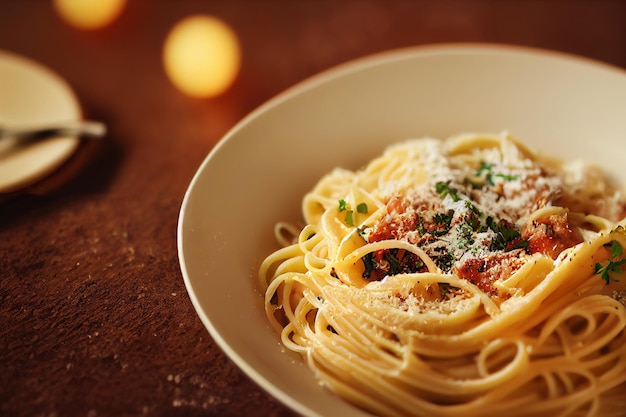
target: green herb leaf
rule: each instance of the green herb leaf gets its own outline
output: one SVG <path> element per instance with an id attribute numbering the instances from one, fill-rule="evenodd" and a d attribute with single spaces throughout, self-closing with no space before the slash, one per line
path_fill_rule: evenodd
<path id="1" fill-rule="evenodd" d="M 363 214 L 369 213 L 368 212 L 368 207 L 366 203 L 361 203 L 357 205 L 357 212 Z"/>
<path id="2" fill-rule="evenodd" d="M 397 257 L 397 251 L 393 251 L 396 253 L 394 253 L 393 254 L 391 250 L 387 251 L 384 255 L 385 259 L 389 264 L 389 274 L 391 275 L 395 275 L 399 273 L 400 272 L 399 268 L 400 264 L 400 262 Z"/>
<path id="3" fill-rule="evenodd" d="M 458 192 L 455 188 L 451 187 L 448 183 L 444 182 L 437 182 L 435 186 L 436 190 L 436 191 L 440 196 L 443 200 L 448 194 L 451 197 L 454 202 L 456 202 L 460 200 L 460 198 L 457 193 Z"/>
<path id="4" fill-rule="evenodd" d="M 371 276 L 372 272 L 376 269 L 377 265 L 375 261 L 374 262 L 374 257 L 373 253 L 367 253 L 361 258 L 364 264 L 364 271 L 362 275 L 363 278 L 369 279 Z"/>
<path id="5" fill-rule="evenodd" d="M 417 221 L 416 228 L 420 235 L 421 236 L 425 235 L 427 232 L 424 223 L 424 219 L 422 216 L 418 215 L 417 217 Z"/>
<path id="6" fill-rule="evenodd" d="M 487 172 L 486 178 L 486 182 L 491 185 L 494 185 L 493 177 L 497 177 L 502 178 L 507 181 L 517 180 L 518 176 L 499 173 L 493 173 L 492 170 L 495 164 L 488 164 L 483 161 L 478 169 L 475 174 L 475 176 L 480 177 L 482 176 L 484 172 Z"/>
<path id="7" fill-rule="evenodd" d="M 350 226 L 354 226 L 353 214 L 353 210 L 348 210 L 346 213 L 345 220 L 346 224 Z"/>
<path id="8" fill-rule="evenodd" d="M 452 268 L 456 260 L 455 256 L 451 253 L 446 252 L 434 258 L 434 260 L 436 264 L 441 270 L 445 272 L 449 272 Z"/>
<path id="9" fill-rule="evenodd" d="M 622 254 L 623 253 L 623 249 L 620 243 L 614 240 L 612 243 L 610 248 L 611 252 L 611 257 L 613 258 L 618 256 Z"/>
<path id="10" fill-rule="evenodd" d="M 603 264 L 601 263 L 596 263 L 594 267 L 594 274 L 600 275 L 607 285 L 609 284 L 610 280 L 610 272 L 622 274 L 623 272 L 621 268 L 622 265 L 626 264 L 626 259 L 622 259 L 616 260 L 617 257 L 623 255 L 623 249 L 620 243 L 614 240 L 609 244 L 603 245 L 609 248 L 612 257 Z M 615 282 L 617 280 L 614 278 Z"/>
<path id="11" fill-rule="evenodd" d="M 475 175 L 478 177 L 479 176 L 481 176 L 484 171 L 490 172 L 493 167 L 493 164 L 488 164 L 483 161 L 482 161 L 480 166 Z"/>
<path id="12" fill-rule="evenodd" d="M 594 267 L 594 274 L 598 274 L 599 273 L 603 270 L 603 267 L 601 263 L 596 263 Z"/>
<path id="13" fill-rule="evenodd" d="M 486 222 L 489 229 L 490 229 L 497 234 L 493 239 L 490 245 L 490 250 L 495 250 L 510 251 L 516 249 L 522 249 L 528 247 L 528 241 L 522 238 L 520 232 L 513 227 L 515 226 L 503 219 L 496 221 L 493 216 L 488 216 Z"/>
<path id="14" fill-rule="evenodd" d="M 347 202 L 345 200 L 341 199 L 339 201 L 339 206 L 338 208 L 339 212 L 342 212 L 346 210 L 347 208 Z"/>
<path id="15" fill-rule="evenodd" d="M 506 181 L 510 181 L 515 180 L 519 177 L 515 175 L 510 175 L 498 173 L 499 174 L 495 174 L 495 176 L 505 179 Z"/>
<path id="16" fill-rule="evenodd" d="M 483 215 L 483 214 L 471 201 L 467 200 L 466 201 L 466 207 L 479 217 Z"/>
<path id="17" fill-rule="evenodd" d="M 435 223 L 443 225 L 447 227 L 449 227 L 452 220 L 454 214 L 454 210 L 448 210 L 448 212 L 446 213 L 436 213 L 434 217 Z"/>
<path id="18" fill-rule="evenodd" d="M 476 176 L 480 176 L 484 171 L 491 171 L 492 167 L 493 169 L 494 164 L 490 164 L 483 161 L 481 161 L 481 164 L 479 168 L 476 173 Z"/>
<path id="19" fill-rule="evenodd" d="M 434 219 L 435 225 L 440 226 L 436 229 L 429 232 L 435 236 L 442 236 L 446 234 L 450 231 L 450 225 L 454 215 L 454 210 L 450 210 L 446 213 L 435 213 Z"/>

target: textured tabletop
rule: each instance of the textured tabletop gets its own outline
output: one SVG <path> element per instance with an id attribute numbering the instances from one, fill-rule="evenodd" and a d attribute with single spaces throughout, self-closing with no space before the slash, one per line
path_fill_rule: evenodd
<path id="1" fill-rule="evenodd" d="M 183 0 L 132 0 L 114 23 L 96 31 L 80 31 L 61 20 L 48 0 L 0 0 L 0 48 L 33 59 L 58 73 L 68 82 L 80 101 L 85 116 L 107 122 L 110 132 L 104 141 L 85 142 L 58 172 L 16 195 L 2 196 L 0 207 L 0 416 L 292 416 L 292 412 L 248 379 L 215 344 L 193 309 L 179 269 L 176 242 L 177 219 L 184 193 L 198 166 L 220 138 L 245 115 L 283 90 L 319 72 L 355 58 L 390 49 L 441 42 L 488 42 L 539 47 L 580 55 L 626 68 L 626 1 L 547 0 L 338 1 L 244 0 L 215 1 Z M 160 59 L 166 34 L 178 20 L 193 14 L 210 14 L 230 24 L 240 40 L 243 56 L 241 72 L 230 89 L 216 98 L 196 99 L 183 95 L 169 82 Z"/>

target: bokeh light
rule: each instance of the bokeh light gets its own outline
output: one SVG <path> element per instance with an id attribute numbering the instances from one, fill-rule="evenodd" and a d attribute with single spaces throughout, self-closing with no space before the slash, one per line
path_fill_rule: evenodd
<path id="1" fill-rule="evenodd" d="M 241 58 L 241 52 L 239 42 L 235 33 L 226 23 L 215 17 L 204 15 L 194 15 L 186 18 L 176 24 L 167 35 L 163 50 L 163 60 L 166 73 L 173 84 L 184 93 L 190 96 L 201 98 L 218 96 L 230 87 L 239 73 Z"/>
<path id="2" fill-rule="evenodd" d="M 126 0 L 53 0 L 54 7 L 59 16 L 70 25 L 80 29 L 92 30 L 101 28 L 111 23 L 119 16 L 126 5 Z"/>

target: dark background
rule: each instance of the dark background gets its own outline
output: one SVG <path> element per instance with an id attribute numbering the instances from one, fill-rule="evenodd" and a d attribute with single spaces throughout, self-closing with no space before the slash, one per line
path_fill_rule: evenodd
<path id="1" fill-rule="evenodd" d="M 224 133 L 250 111 L 283 90 L 316 73 L 355 58 L 390 49 L 442 42 L 485 42 L 532 46 L 577 54 L 626 68 L 626 1 L 616 0 L 449 0 L 439 1 L 329 0 L 313 1 L 291 0 L 130 0 L 123 14 L 112 25 L 96 31 L 80 31 L 61 21 L 48 0 L 0 0 L 0 48 L 37 60 L 66 79 L 81 100 L 86 116 L 107 122 L 110 132 L 105 142 L 84 144 L 68 163 L 54 175 L 19 195 L 3 196 L 0 205 L 0 416 L 292 416 L 291 412 L 261 390 L 239 371 L 216 346 L 196 315 L 185 290 L 178 263 L 176 245 L 177 218 L 184 192 L 200 163 Z M 220 17 L 237 32 L 243 51 L 242 71 L 230 90 L 214 99 L 193 99 L 180 94 L 166 79 L 161 60 L 163 42 L 169 29 L 184 16 L 202 13 Z"/>

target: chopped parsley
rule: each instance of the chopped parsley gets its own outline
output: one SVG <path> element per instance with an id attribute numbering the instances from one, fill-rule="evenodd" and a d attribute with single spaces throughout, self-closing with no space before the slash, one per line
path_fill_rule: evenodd
<path id="1" fill-rule="evenodd" d="M 482 216 L 483 215 L 482 211 L 477 208 L 471 201 L 467 200 L 466 201 L 466 207 L 471 211 L 478 216 Z"/>
<path id="2" fill-rule="evenodd" d="M 437 182 L 435 186 L 436 190 L 436 191 L 440 196 L 443 200 L 448 194 L 451 197 L 454 202 L 456 202 L 460 200 L 460 198 L 458 194 L 458 190 L 452 187 L 450 187 L 449 183 L 443 182 Z"/>
<path id="3" fill-rule="evenodd" d="M 608 285 L 610 281 L 610 272 L 617 273 L 623 273 L 621 266 L 626 263 L 626 259 L 623 258 L 618 260 L 617 258 L 623 255 L 623 249 L 620 243 L 614 240 L 610 244 L 603 245 L 609 249 L 611 255 L 609 259 L 604 263 L 596 263 L 594 269 L 594 273 L 601 276 L 601 277 L 605 282 Z M 617 280 L 614 278 L 615 282 Z"/>
<path id="4" fill-rule="evenodd" d="M 476 230 L 468 223 L 464 222 L 459 225 L 460 237 L 457 244 L 459 248 L 464 249 L 468 249 L 473 245 L 475 241 L 473 237 Z"/>
<path id="5" fill-rule="evenodd" d="M 348 203 L 343 199 L 338 200 L 338 210 L 340 213 L 345 211 L 346 213 L 344 219 L 347 225 L 351 226 L 355 226 L 354 221 L 354 210 L 348 209 Z M 361 203 L 357 205 L 356 210 L 359 213 L 364 214 L 368 213 L 368 207 L 366 203 Z"/>
<path id="6" fill-rule="evenodd" d="M 354 210 L 348 210 L 348 204 L 344 199 L 340 199 L 339 202 L 338 206 L 338 210 L 340 213 L 345 211 L 346 213 L 344 220 L 345 220 L 346 224 L 350 226 L 354 226 L 353 211 Z"/>
<path id="7" fill-rule="evenodd" d="M 480 166 L 476 172 L 475 175 L 478 177 L 482 176 L 483 172 L 490 172 L 494 165 L 493 164 L 489 164 L 483 161 L 482 161 Z"/>
<path id="8" fill-rule="evenodd" d="M 447 213 L 436 213 L 434 217 L 434 221 L 435 223 L 436 229 L 429 232 L 434 236 L 441 236 L 446 235 L 450 231 L 450 227 L 455 211 L 449 209 Z"/>
<path id="9" fill-rule="evenodd" d="M 354 210 L 348 210 L 346 211 L 345 220 L 346 224 L 350 226 L 354 226 L 353 211 Z"/>
<path id="10" fill-rule="evenodd" d="M 369 252 L 371 253 L 367 253 L 361 258 L 364 264 L 365 269 L 362 275 L 362 277 L 368 279 L 371 277 L 372 271 L 376 269 L 377 265 L 375 261 L 374 262 L 374 257 L 373 253 Z"/>
<path id="11" fill-rule="evenodd" d="M 447 273 L 451 271 L 453 266 L 456 261 L 455 256 L 449 252 L 445 252 L 438 256 L 434 257 L 435 264 L 443 271 Z"/>
<path id="12" fill-rule="evenodd" d="M 443 200 L 448 194 L 455 203 L 461 200 L 461 199 L 456 188 L 450 186 L 450 184 L 445 182 L 437 182 L 435 186 L 436 191 Z M 465 203 L 467 208 L 478 216 L 482 216 L 482 212 L 478 209 L 472 201 L 465 199 Z"/>
<path id="13" fill-rule="evenodd" d="M 493 172 L 495 165 L 483 162 L 473 178 L 479 180 L 480 184 L 472 182 L 472 178 L 465 178 L 465 185 L 460 185 L 453 180 L 439 181 L 434 184 L 434 191 L 442 200 L 449 199 L 457 204 L 443 203 L 439 206 L 446 208 L 419 212 L 399 213 L 400 219 L 398 223 L 383 221 L 380 227 L 382 239 L 399 238 L 390 231 L 398 227 L 402 233 L 408 236 L 412 232 L 418 232 L 411 235 L 412 243 L 425 249 L 437 267 L 445 273 L 450 273 L 461 259 L 464 253 L 469 252 L 473 257 L 477 257 L 487 249 L 492 252 L 510 252 L 514 250 L 528 249 L 529 241 L 523 238 L 520 230 L 511 222 L 480 210 L 478 202 L 472 200 L 472 189 L 483 188 L 488 182 L 492 185 L 495 177 L 507 180 L 516 180 L 516 176 Z M 367 254 L 362 257 L 364 268 L 363 277 L 369 280 L 378 280 L 385 276 L 406 273 L 424 272 L 426 267 L 417 255 L 394 249 L 388 249 Z M 340 202 L 340 209 L 346 210 L 346 224 L 353 225 L 354 213 L 348 204 Z M 368 213 L 368 208 L 365 203 L 360 203 L 355 209 L 356 213 Z M 360 234 L 369 242 L 371 235 L 359 229 Z M 485 242 L 485 232 L 489 232 L 489 241 Z M 482 274 L 485 270 L 476 270 L 475 274 Z M 375 234 L 373 240 L 381 240 L 379 236 Z"/>
<path id="14" fill-rule="evenodd" d="M 493 177 L 498 177 L 503 179 L 507 181 L 511 181 L 518 178 L 518 176 L 491 172 L 495 164 L 489 164 L 483 161 L 478 169 L 475 174 L 476 177 L 481 177 L 486 171 L 486 176 L 485 181 L 490 185 L 494 185 Z"/>
<path id="15" fill-rule="evenodd" d="M 400 261 L 397 256 L 397 254 L 398 250 L 396 248 L 395 250 L 391 250 L 386 252 L 385 251 L 384 258 L 389 264 L 389 273 L 392 275 L 398 274 L 400 271 L 399 266 L 400 268 Z"/>
<path id="16" fill-rule="evenodd" d="M 413 253 L 397 248 L 373 252 L 365 254 L 361 259 L 364 265 L 364 271 L 361 276 L 366 279 L 378 280 L 388 275 L 394 275 L 406 273 L 411 273 L 422 272 L 426 266 L 419 256 Z"/>
<path id="17" fill-rule="evenodd" d="M 466 215 L 465 222 L 470 228 L 471 228 L 472 232 L 483 232 L 485 228 L 482 224 L 480 219 L 480 215 L 474 212 L 467 216 Z"/>
<path id="18" fill-rule="evenodd" d="M 357 209 L 356 207 L 358 213 L 364 214 L 368 213 L 368 207 L 366 203 L 361 203 L 357 205 Z"/>
<path id="19" fill-rule="evenodd" d="M 502 219 L 497 222 L 494 217 L 488 216 L 486 220 L 487 225 L 496 235 L 493 239 L 490 245 L 490 250 L 495 251 L 495 250 L 510 251 L 516 249 L 520 249 L 527 248 L 529 244 L 528 240 L 523 239 L 519 231 L 515 229 L 514 225 L 507 221 Z"/>
<path id="20" fill-rule="evenodd" d="M 514 225 L 507 221 L 502 219 L 498 220 L 492 216 L 488 216 L 485 220 L 486 226 L 482 223 L 483 212 L 478 209 L 473 202 L 468 199 L 464 199 L 466 206 L 470 211 L 470 215 L 465 218 L 466 226 L 461 225 L 461 230 L 463 239 L 462 246 L 466 247 L 474 243 L 470 231 L 479 233 L 491 229 L 496 235 L 491 242 L 490 246 L 490 250 L 495 251 L 503 251 L 507 252 L 516 249 L 524 249 L 528 247 L 529 242 L 521 237 L 521 233 L 516 229 Z M 434 221 L 436 228 L 434 231 L 428 231 L 435 236 L 442 236 L 446 234 L 450 231 L 450 224 L 455 211 L 450 210 L 448 213 L 437 213 L 434 217 Z M 455 202 L 461 200 L 457 189 L 451 187 L 449 182 L 437 182 L 435 186 L 436 191 L 442 199 L 449 195 Z M 481 175 L 485 172 L 488 172 L 488 179 L 493 175 L 509 179 L 513 179 L 517 177 L 500 174 L 493 174 L 491 171 L 493 164 L 487 164 L 483 162 L 476 173 L 477 177 Z M 418 218 L 417 226 L 417 230 L 423 235 L 425 231 L 421 218 Z"/>

